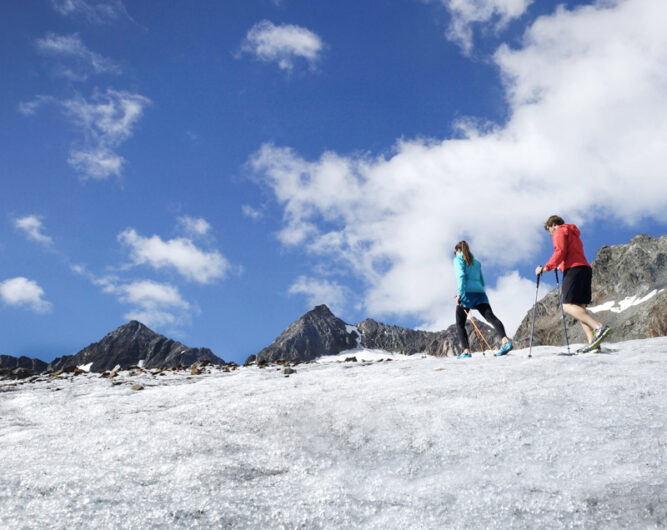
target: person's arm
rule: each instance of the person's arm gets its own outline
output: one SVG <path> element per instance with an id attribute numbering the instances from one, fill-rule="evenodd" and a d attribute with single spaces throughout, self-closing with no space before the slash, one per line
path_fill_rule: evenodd
<path id="1" fill-rule="evenodd" d="M 479 265 L 479 271 L 481 284 L 484 289 L 485 287 L 485 282 L 482 271 L 481 262 Z"/>
<path id="2" fill-rule="evenodd" d="M 549 271 L 555 269 L 563 262 L 564 262 L 567 254 L 567 235 L 566 230 L 556 229 L 553 234 L 552 238 L 554 247 L 554 252 L 550 259 L 544 266 L 542 271 Z"/>
<path id="3" fill-rule="evenodd" d="M 454 260 L 454 264 L 455 272 L 457 280 L 457 292 L 458 296 L 463 296 L 466 291 L 466 284 L 467 284 L 465 272 L 465 266 L 463 260 L 457 258 Z"/>

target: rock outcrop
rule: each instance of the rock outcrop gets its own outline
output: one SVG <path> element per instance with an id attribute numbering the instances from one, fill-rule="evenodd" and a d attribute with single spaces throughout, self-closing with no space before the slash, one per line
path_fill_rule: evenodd
<path id="1" fill-rule="evenodd" d="M 8 355 L 0 355 L 0 367 L 9 370 L 20 368 L 28 370 L 34 373 L 41 373 L 47 369 L 47 363 L 35 358 L 30 358 L 26 356 L 16 357 Z"/>
<path id="2" fill-rule="evenodd" d="M 256 356 L 256 362 L 262 361 L 271 362 L 281 359 L 288 361 L 308 361 L 324 355 L 334 355 L 344 350 L 355 348 L 359 337 L 357 332 L 348 330 L 347 324 L 339 318 L 335 317 L 326 305 L 320 305 L 305 314 L 293 323 L 267 347 L 260 351 Z"/>
<path id="3" fill-rule="evenodd" d="M 175 366 L 188 366 L 198 361 L 208 360 L 218 365 L 225 362 L 207 348 L 190 348 L 178 342 L 156 333 L 138 321 L 131 321 L 108 334 L 101 340 L 88 346 L 73 356 L 66 356 L 56 359 L 48 365 L 48 370 L 55 371 L 70 366 L 78 366 L 91 364 L 90 371 L 99 372 L 112 369 L 117 365 L 124 369 L 137 364 L 142 360 L 144 368 L 167 368 Z"/>
<path id="4" fill-rule="evenodd" d="M 613 331 L 607 340 L 613 342 L 667 335 L 667 235 L 657 238 L 646 235 L 637 235 L 628 244 L 602 247 L 593 262 L 592 302 L 589 308 L 598 320 L 612 327 Z M 535 323 L 534 345 L 561 345 L 565 342 L 557 289 L 554 289 L 538 302 Z M 572 317 L 566 317 L 568 336 L 571 343 L 582 343 L 586 341 L 582 328 Z M 526 344 L 530 334 L 532 307 L 524 318 L 515 335 L 515 341 L 519 341 L 522 346 Z"/>
<path id="5" fill-rule="evenodd" d="M 437 356 L 448 356 L 461 351 L 454 324 L 442 332 L 429 332 L 380 323 L 368 318 L 356 325 L 350 325 L 334 315 L 326 305 L 320 305 L 305 314 L 292 324 L 269 346 L 254 356 L 249 357 L 247 363 L 254 362 L 260 363 L 280 361 L 309 361 L 322 356 L 335 355 L 343 351 L 357 348 L 378 349 L 393 353 L 410 355 L 418 353 L 426 353 Z M 499 347 L 500 341 L 491 327 L 477 320 L 477 324 L 485 338 L 494 348 Z M 468 322 L 468 330 L 473 349 L 479 350 L 473 326 Z"/>

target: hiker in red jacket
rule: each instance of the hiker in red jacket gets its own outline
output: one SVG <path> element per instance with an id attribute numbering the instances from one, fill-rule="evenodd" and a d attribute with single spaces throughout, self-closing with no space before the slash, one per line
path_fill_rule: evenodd
<path id="1" fill-rule="evenodd" d="M 545 222 L 544 227 L 552 236 L 554 251 L 553 255 L 544 266 L 538 266 L 535 271 L 538 276 L 544 272 L 560 268 L 563 274 L 562 288 L 564 312 L 578 320 L 581 324 L 589 343 L 577 352 L 582 353 L 598 350 L 600 344 L 612 329 L 599 322 L 586 310 L 586 305 L 591 303 L 591 291 L 592 269 L 585 256 L 579 230 L 574 224 L 566 224 L 561 217 L 553 215 Z"/>

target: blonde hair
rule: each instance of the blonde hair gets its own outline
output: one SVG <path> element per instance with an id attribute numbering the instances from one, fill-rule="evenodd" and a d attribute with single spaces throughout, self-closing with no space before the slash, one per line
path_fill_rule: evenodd
<path id="1" fill-rule="evenodd" d="M 470 250 L 468 243 L 464 240 L 457 243 L 455 247 L 455 251 L 462 251 L 464 262 L 469 266 L 473 264 L 474 258 Z"/>

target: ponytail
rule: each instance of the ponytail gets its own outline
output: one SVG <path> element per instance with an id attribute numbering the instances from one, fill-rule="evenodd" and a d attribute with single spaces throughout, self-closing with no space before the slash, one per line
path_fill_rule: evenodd
<path id="1" fill-rule="evenodd" d="M 461 251 L 464 259 L 465 263 L 469 266 L 473 264 L 474 258 L 470 250 L 468 243 L 464 240 L 456 244 L 455 251 Z"/>

